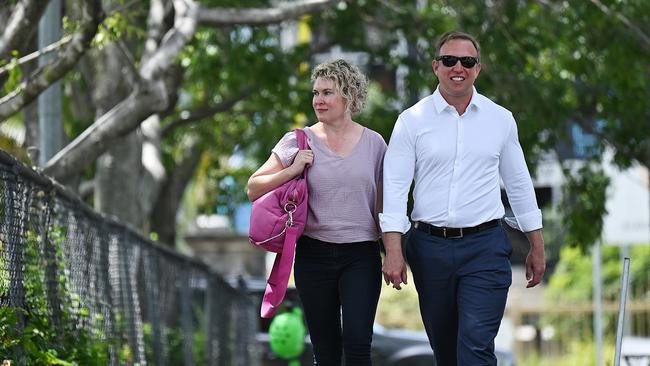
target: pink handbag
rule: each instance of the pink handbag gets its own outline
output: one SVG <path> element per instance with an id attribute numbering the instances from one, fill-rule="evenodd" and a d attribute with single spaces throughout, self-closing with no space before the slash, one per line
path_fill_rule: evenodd
<path id="1" fill-rule="evenodd" d="M 308 169 L 306 166 L 302 175 L 292 179 L 260 197 L 253 202 L 251 212 L 249 234 L 249 241 L 254 245 L 277 254 L 270 274 L 262 301 L 261 314 L 262 318 L 269 318 L 273 316 L 282 302 L 285 295 L 295 255 L 295 247 L 297 240 L 303 233 L 307 219 L 307 205 L 308 201 L 307 174 Z M 309 149 L 305 132 L 301 129 L 295 129 L 299 150 Z"/>

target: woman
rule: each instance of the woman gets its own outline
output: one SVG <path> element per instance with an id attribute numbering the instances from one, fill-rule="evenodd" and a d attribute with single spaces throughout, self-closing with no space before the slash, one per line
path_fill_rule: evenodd
<path id="1" fill-rule="evenodd" d="M 360 70 L 342 59 L 317 65 L 311 76 L 313 84 L 313 108 L 319 122 L 305 129 L 311 149 L 298 151 L 295 133 L 289 132 L 278 142 L 269 158 L 248 180 L 248 197 L 253 200 L 301 173 L 306 166 L 310 165 L 308 184 L 309 191 L 307 223 L 303 235 L 297 243 L 294 276 L 297 289 L 302 302 L 314 352 L 314 365 L 340 365 L 343 352 L 347 366 L 371 365 L 370 352 L 373 325 L 381 284 L 381 261 L 378 241 L 380 234 L 378 229 L 377 212 L 381 211 L 380 204 L 383 157 L 387 146 L 380 135 L 352 120 L 352 115 L 361 111 L 367 98 L 367 80 Z"/>

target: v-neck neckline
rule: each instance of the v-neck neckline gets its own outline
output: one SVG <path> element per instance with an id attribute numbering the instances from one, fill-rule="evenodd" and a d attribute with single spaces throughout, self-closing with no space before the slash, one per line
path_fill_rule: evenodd
<path id="1" fill-rule="evenodd" d="M 348 154 L 344 156 L 339 154 L 334 151 L 323 141 L 311 130 L 311 127 L 308 127 L 307 129 L 312 140 L 316 140 L 319 145 L 329 154 L 337 158 L 341 159 L 345 159 L 351 156 L 355 153 L 362 141 L 366 132 L 367 128 L 364 126 L 362 126 L 362 133 L 355 145 Z"/>

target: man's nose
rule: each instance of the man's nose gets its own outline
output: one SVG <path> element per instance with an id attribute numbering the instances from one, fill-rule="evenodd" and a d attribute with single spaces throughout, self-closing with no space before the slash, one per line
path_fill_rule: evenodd
<path id="1" fill-rule="evenodd" d="M 452 68 L 455 71 L 462 71 L 464 69 L 460 61 L 461 60 L 457 60 L 457 61 Z"/>

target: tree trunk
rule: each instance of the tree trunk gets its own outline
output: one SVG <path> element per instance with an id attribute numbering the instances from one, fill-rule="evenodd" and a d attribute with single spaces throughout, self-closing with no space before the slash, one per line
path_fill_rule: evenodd
<path id="1" fill-rule="evenodd" d="M 100 212 L 117 217 L 122 221 L 128 223 L 138 230 L 142 230 L 145 221 L 142 212 L 141 201 L 140 182 L 143 170 L 141 157 L 142 153 L 142 135 L 136 131 L 121 139 L 97 160 L 95 182 L 95 208 Z"/>
<path id="2" fill-rule="evenodd" d="M 37 100 L 35 100 L 27 105 L 22 109 L 25 128 L 25 134 L 24 147 L 28 148 L 32 147 L 38 149 L 39 145 L 39 133 L 38 110 L 38 104 Z M 37 62 L 30 62 L 32 63 L 27 63 L 21 66 L 21 71 L 23 75 L 31 75 L 33 71 L 37 68 Z M 31 36 L 21 53 L 25 54 L 33 51 L 36 47 L 36 37 Z M 36 166 L 39 164 L 38 156 L 33 156 L 32 164 Z M 38 155 L 40 152 L 36 150 Z"/>
<path id="3" fill-rule="evenodd" d="M 125 222 L 129 223 L 137 229 L 141 229 L 144 221 L 141 209 L 140 192 L 140 180 L 143 170 L 141 158 L 142 154 L 142 136 L 138 128 L 127 135 L 114 141 L 109 148 L 97 161 L 96 167 L 94 201 L 95 208 L 102 213 L 115 216 Z M 124 68 L 128 66 L 116 44 L 109 44 L 100 52 L 92 54 L 95 75 L 93 96 L 97 117 L 101 116 L 129 95 L 129 85 L 122 76 Z"/>
<path id="4" fill-rule="evenodd" d="M 142 229 L 147 233 L 150 229 L 150 223 L 149 219 L 156 203 L 159 198 L 166 199 L 167 197 L 160 197 L 160 192 L 166 180 L 166 171 L 162 161 L 160 134 L 160 119 L 158 115 L 153 115 L 142 123 L 141 129 L 143 138 L 142 151 L 142 176 L 139 183 L 141 193 L 139 197 L 143 220 L 143 224 Z"/>
<path id="5" fill-rule="evenodd" d="M 198 146 L 194 145 L 186 150 L 185 156 L 176 164 L 176 168 L 168 175 L 169 177 L 163 186 L 154 207 L 151 216 L 151 231 L 158 233 L 158 241 L 174 247 L 176 239 L 176 217 L 184 192 L 200 161 L 201 155 L 201 151 Z"/>

